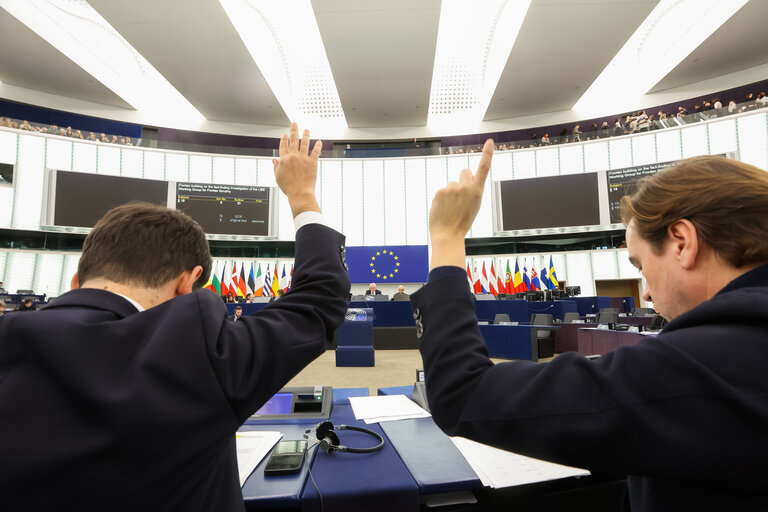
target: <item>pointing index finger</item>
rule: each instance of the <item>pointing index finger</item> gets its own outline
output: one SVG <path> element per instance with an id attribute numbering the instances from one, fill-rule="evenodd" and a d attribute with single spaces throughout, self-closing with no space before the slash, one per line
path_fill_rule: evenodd
<path id="1" fill-rule="evenodd" d="M 488 139 L 484 144 L 481 157 L 477 169 L 474 180 L 481 186 L 483 186 L 487 178 L 491 165 L 491 163 L 494 147 L 492 139 Z"/>

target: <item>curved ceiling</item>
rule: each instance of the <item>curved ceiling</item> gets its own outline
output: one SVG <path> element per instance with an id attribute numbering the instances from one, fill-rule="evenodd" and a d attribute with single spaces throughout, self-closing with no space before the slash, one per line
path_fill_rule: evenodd
<path id="1" fill-rule="evenodd" d="M 253 56 L 219 0 L 180 0 L 116 2 L 112 0 L 76 0 L 81 7 L 89 5 L 199 113 L 202 120 L 193 129 L 249 134 L 268 133 L 271 127 L 280 130 L 289 122 L 288 115 Z M 443 4 L 438 0 L 401 0 L 381 1 L 306 0 L 313 12 L 348 129 L 332 135 L 334 139 L 355 133 L 394 138 L 403 133 L 426 133 L 434 63 Z M 478 124 L 568 112 L 659 4 L 659 0 L 532 0 L 518 35 L 487 101 L 488 106 Z M 73 60 L 62 45 L 54 43 L 11 14 L 22 0 L 0 0 L 0 96 L 13 99 L 33 97 L 37 92 L 78 100 L 81 112 L 88 101 L 96 114 L 146 124 L 164 125 L 157 112 L 144 112 L 95 78 L 91 68 Z M 648 91 L 653 94 L 768 64 L 768 32 L 762 27 L 768 16 L 768 0 L 751 0 L 723 23 Z M 45 9 L 65 0 L 30 0 Z M 501 9 L 518 0 L 499 2 Z M 260 0 L 241 0 L 256 6 Z M 169 120 L 166 126 L 180 125 Z M 456 38 L 472 36 L 459 33 Z"/>

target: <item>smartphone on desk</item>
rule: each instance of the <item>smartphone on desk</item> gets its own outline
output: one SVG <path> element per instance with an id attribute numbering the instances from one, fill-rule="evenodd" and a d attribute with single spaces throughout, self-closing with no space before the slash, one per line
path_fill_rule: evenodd
<path id="1" fill-rule="evenodd" d="M 304 462 L 305 453 L 307 448 L 307 440 L 284 440 L 278 442 L 269 459 L 265 467 L 264 474 L 268 476 L 286 475 L 295 474 L 299 472 Z"/>

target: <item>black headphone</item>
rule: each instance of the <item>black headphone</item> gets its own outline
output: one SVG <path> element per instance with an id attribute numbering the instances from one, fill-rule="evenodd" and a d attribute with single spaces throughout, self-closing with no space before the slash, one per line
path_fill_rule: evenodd
<path id="1" fill-rule="evenodd" d="M 355 426 L 343 425 L 336 426 L 330 421 L 323 421 L 314 428 L 314 435 L 312 435 L 313 429 L 307 430 L 304 435 L 304 438 L 317 440 L 319 449 L 330 455 L 337 451 L 352 453 L 371 453 L 379 450 L 384 447 L 385 442 L 382 436 L 376 432 L 365 428 Z M 365 433 L 377 439 L 378 445 L 369 447 L 355 448 L 341 445 L 339 437 L 336 431 L 349 430 Z"/>

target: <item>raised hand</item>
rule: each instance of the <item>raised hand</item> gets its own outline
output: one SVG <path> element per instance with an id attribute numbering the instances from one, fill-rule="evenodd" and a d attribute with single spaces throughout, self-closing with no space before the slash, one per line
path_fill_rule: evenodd
<path id="1" fill-rule="evenodd" d="M 305 211 L 321 211 L 315 195 L 318 161 L 322 148 L 322 142 L 318 140 L 311 152 L 309 151 L 310 141 L 310 135 L 308 130 L 304 130 L 302 138 L 299 140 L 299 131 L 297 123 L 292 123 L 288 134 L 282 136 L 279 147 L 279 159 L 273 159 L 274 170 L 276 181 L 280 189 L 287 197 L 294 217 Z"/>
<path id="2" fill-rule="evenodd" d="M 482 155 L 475 175 L 468 169 L 461 170 L 458 182 L 449 182 L 445 188 L 438 190 L 432 202 L 429 218 L 429 226 L 432 244 L 432 257 L 430 269 L 440 266 L 449 265 L 464 267 L 465 260 L 464 239 L 472 224 L 479 210 L 485 183 L 490 169 L 494 146 L 492 140 L 488 139 L 483 148 Z"/>

